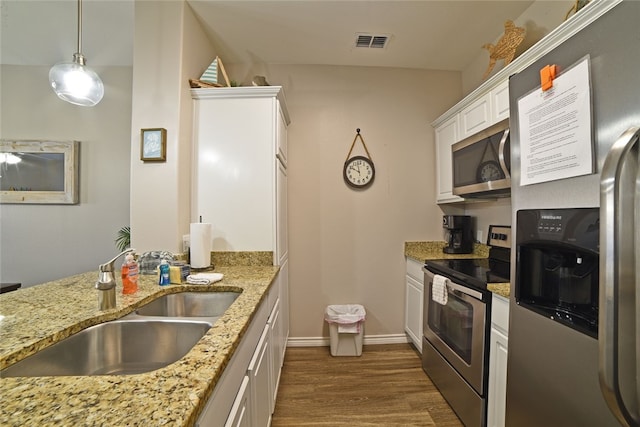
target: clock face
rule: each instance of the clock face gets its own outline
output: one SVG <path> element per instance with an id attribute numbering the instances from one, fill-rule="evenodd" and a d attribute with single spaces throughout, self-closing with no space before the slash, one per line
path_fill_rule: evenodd
<path id="1" fill-rule="evenodd" d="M 493 161 L 482 162 L 479 167 L 477 173 L 477 177 L 480 182 L 484 182 L 493 181 L 505 178 L 504 174 L 497 162 Z"/>
<path id="2" fill-rule="evenodd" d="M 344 165 L 343 176 L 347 184 L 355 188 L 365 188 L 373 182 L 375 175 L 375 169 L 373 163 L 369 158 L 362 156 L 356 156 L 347 160 Z"/>

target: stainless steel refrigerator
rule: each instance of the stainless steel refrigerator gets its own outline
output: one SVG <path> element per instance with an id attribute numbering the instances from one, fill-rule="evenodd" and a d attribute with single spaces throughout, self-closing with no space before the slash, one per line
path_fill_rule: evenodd
<path id="1" fill-rule="evenodd" d="M 639 406 L 640 384 L 640 176 L 638 165 L 640 161 L 640 1 L 621 1 L 597 19 L 523 70 L 510 77 L 510 109 L 513 225 L 517 223 L 517 211 L 524 210 L 573 208 L 599 208 L 597 330 L 592 335 L 518 304 L 516 279 L 512 283 L 508 353 L 506 424 L 513 427 L 540 426 L 640 426 Z M 540 70 L 547 65 L 556 64 L 559 70 L 556 81 L 587 57 L 588 82 L 589 106 L 590 135 L 579 142 L 583 153 L 592 152 L 592 161 L 580 160 L 593 170 L 575 176 L 567 176 L 547 181 L 535 178 L 535 163 L 530 163 L 528 155 L 548 164 L 549 171 L 553 170 L 551 158 L 531 150 L 533 129 L 524 129 L 524 100 L 541 86 Z M 512 279 L 517 276 L 518 251 L 512 251 Z"/>

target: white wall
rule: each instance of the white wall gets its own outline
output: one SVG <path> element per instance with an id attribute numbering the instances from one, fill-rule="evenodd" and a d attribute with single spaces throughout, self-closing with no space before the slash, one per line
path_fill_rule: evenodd
<path id="1" fill-rule="evenodd" d="M 188 5 L 183 2 L 154 1 L 136 1 L 135 6 L 134 68 L 131 143 L 131 211 L 132 245 L 141 252 L 152 250 L 167 250 L 173 252 L 182 252 L 181 235 L 189 233 L 190 216 L 192 105 L 188 79 L 200 76 L 216 55 Z M 167 128 L 167 161 L 162 163 L 144 163 L 139 158 L 140 131 L 144 128 Z"/>
<path id="2" fill-rule="evenodd" d="M 387 68 L 284 65 L 269 65 L 260 70 L 271 84 L 283 85 L 291 118 L 289 130 L 289 232 L 290 254 L 291 337 L 314 337 L 329 336 L 322 314 L 327 304 L 362 303 L 367 310 L 366 335 L 403 334 L 404 304 L 404 241 L 442 239 L 440 213 L 435 203 L 435 155 L 431 123 L 452 101 L 460 96 L 460 73 Z M 356 134 L 356 127 L 360 130 L 376 167 L 376 177 L 372 186 L 364 191 L 355 191 L 344 183 L 342 174 L 344 161 Z M 242 81 L 253 73 L 240 66 L 227 66 L 230 78 Z M 364 154 L 359 140 L 353 154 Z"/>
<path id="3" fill-rule="evenodd" d="M 97 270 L 98 266 L 117 254 L 114 240 L 119 229 L 129 224 L 129 182 L 131 111 L 131 67 L 109 67 L 96 69 L 105 84 L 105 95 L 100 104 L 91 108 L 75 106 L 58 99 L 48 84 L 49 67 L 2 65 L 0 75 L 0 137 L 4 139 L 63 140 L 80 140 L 80 203 L 76 205 L 0 205 L 0 282 L 21 282 L 24 287 L 88 271 Z"/>

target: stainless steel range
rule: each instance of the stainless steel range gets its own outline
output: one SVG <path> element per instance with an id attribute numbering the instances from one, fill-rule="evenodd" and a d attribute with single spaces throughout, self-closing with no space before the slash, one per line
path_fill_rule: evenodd
<path id="1" fill-rule="evenodd" d="M 487 289 L 487 283 L 509 283 L 511 230 L 509 226 L 490 226 L 488 240 L 490 254 L 488 259 L 448 259 L 427 261 L 423 269 L 428 290 L 424 295 L 424 305 L 423 368 L 462 421 L 468 427 L 486 425 L 486 399 L 488 387 L 488 361 L 491 303 L 491 293 Z"/>

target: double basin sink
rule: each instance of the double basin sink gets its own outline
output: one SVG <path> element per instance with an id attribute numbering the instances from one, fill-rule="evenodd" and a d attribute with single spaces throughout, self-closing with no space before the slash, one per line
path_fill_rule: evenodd
<path id="1" fill-rule="evenodd" d="M 236 292 L 185 292 L 165 295 L 139 308 L 132 313 L 120 319 L 96 325 L 83 330 L 12 365 L 0 372 L 1 377 L 121 375 L 139 374 L 159 369 L 177 361 L 187 354 L 235 300 L 240 294 Z"/>

